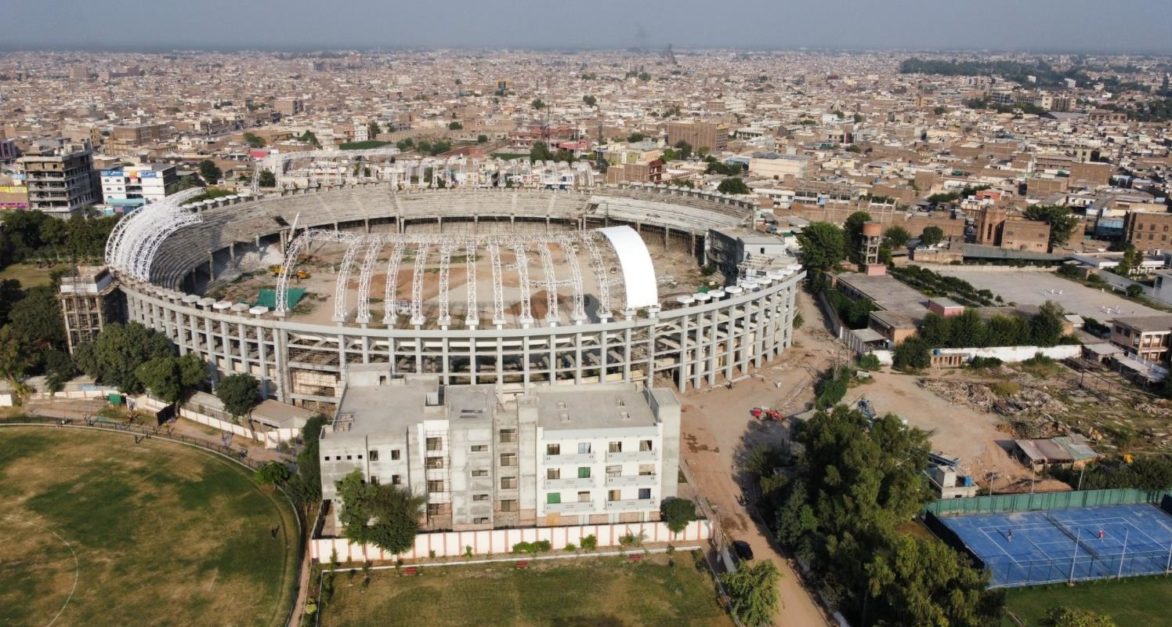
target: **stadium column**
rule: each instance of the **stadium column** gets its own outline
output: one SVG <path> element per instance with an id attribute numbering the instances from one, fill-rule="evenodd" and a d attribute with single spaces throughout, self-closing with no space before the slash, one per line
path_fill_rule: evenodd
<path id="1" fill-rule="evenodd" d="M 476 343 L 475 337 L 471 335 L 467 338 L 468 346 L 469 374 L 469 385 L 475 385 L 478 383 L 477 378 Z"/>
<path id="2" fill-rule="evenodd" d="M 709 344 L 706 357 L 708 361 L 707 371 L 708 383 L 711 387 L 716 385 L 717 371 L 718 333 L 718 326 L 717 313 L 720 309 L 718 306 L 709 311 L 709 331 L 707 336 L 709 340 Z"/>
<path id="3" fill-rule="evenodd" d="M 631 335 L 630 318 L 627 318 L 627 325 L 623 332 L 624 339 L 623 352 L 623 381 L 628 383 L 631 379 L 631 360 L 632 356 L 631 345 Z"/>
<path id="4" fill-rule="evenodd" d="M 725 361 L 724 368 L 726 380 L 731 383 L 733 377 L 733 370 L 735 366 L 735 359 L 736 355 L 735 348 L 736 323 L 735 316 L 735 306 L 731 305 L 725 308 L 726 315 L 725 334 Z"/>
<path id="5" fill-rule="evenodd" d="M 503 375 L 503 337 L 498 333 L 496 336 L 496 350 L 495 373 L 496 379 L 495 384 L 500 385 L 504 384 Z"/>
<path id="6" fill-rule="evenodd" d="M 750 318 L 750 301 L 745 301 L 739 306 L 740 318 L 740 328 L 741 334 L 740 343 L 740 371 L 743 376 L 748 372 L 753 337 Z"/>
<path id="7" fill-rule="evenodd" d="M 529 333 L 525 333 L 522 337 L 522 365 L 523 385 L 526 389 L 530 386 L 531 380 L 530 374 L 533 365 L 530 352 L 530 337 Z"/>
<path id="8" fill-rule="evenodd" d="M 338 377 L 340 383 L 344 382 L 346 374 L 347 358 L 347 340 L 345 335 L 340 333 L 337 335 L 338 349 Z"/>
<path id="9" fill-rule="evenodd" d="M 292 379 L 290 370 L 287 364 L 288 360 L 288 335 L 286 330 L 282 328 L 274 328 L 274 353 L 277 374 L 279 378 L 278 391 L 278 397 L 281 402 L 292 403 Z"/>
<path id="10" fill-rule="evenodd" d="M 680 318 L 679 344 L 678 370 L 677 373 L 678 380 L 677 385 L 680 393 L 686 392 L 691 363 L 690 358 L 688 344 L 688 331 L 690 315 L 685 315 Z"/>
<path id="11" fill-rule="evenodd" d="M 260 368 L 260 375 L 259 379 L 261 396 L 266 399 L 270 393 L 270 371 L 268 361 L 268 353 L 265 338 L 264 327 L 259 324 L 259 317 L 256 317 L 258 324 L 254 327 Z"/>
<path id="12" fill-rule="evenodd" d="M 220 320 L 219 329 L 219 340 L 220 349 L 224 362 L 224 367 L 226 371 L 231 372 L 235 370 L 232 363 L 233 359 L 231 348 L 231 338 L 228 323 L 224 320 Z"/>
<path id="13" fill-rule="evenodd" d="M 582 350 L 583 334 L 579 331 L 575 333 L 575 345 L 574 378 L 575 384 L 582 384 L 583 370 L 583 354 Z"/>
<path id="14" fill-rule="evenodd" d="M 599 365 L 598 374 L 600 383 L 605 383 L 607 379 L 609 349 L 608 346 L 608 331 L 605 327 L 600 331 L 599 338 Z"/>
<path id="15" fill-rule="evenodd" d="M 765 336 L 766 326 L 766 318 L 765 313 L 766 305 L 769 301 L 771 297 L 767 298 L 760 298 L 753 301 L 754 335 L 753 339 L 754 361 L 754 366 L 758 368 L 762 367 L 765 358 L 766 346 Z"/>
<path id="16" fill-rule="evenodd" d="M 452 384 L 451 375 L 451 364 L 449 350 L 449 338 L 446 334 L 440 338 L 441 348 L 441 375 L 442 381 L 445 386 Z"/>
<path id="17" fill-rule="evenodd" d="M 249 366 L 250 356 L 245 326 L 242 321 L 238 321 L 236 329 L 237 333 L 238 351 L 243 369 L 244 373 L 252 373 Z"/>
<path id="18" fill-rule="evenodd" d="M 551 385 L 557 382 L 557 369 L 558 363 L 557 354 L 556 327 L 551 326 L 549 334 L 547 338 L 548 346 L 548 363 L 549 367 L 548 376 L 548 381 Z"/>

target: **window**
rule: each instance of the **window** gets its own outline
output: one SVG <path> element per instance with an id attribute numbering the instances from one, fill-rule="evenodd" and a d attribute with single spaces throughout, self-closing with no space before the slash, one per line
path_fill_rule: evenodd
<path id="1" fill-rule="evenodd" d="M 377 462 L 379 459 L 377 450 L 370 450 L 368 458 L 372 462 Z"/>
<path id="2" fill-rule="evenodd" d="M 425 461 L 425 467 L 428 469 L 440 469 L 444 468 L 444 457 L 438 457 L 434 456 L 432 457 L 427 457 Z"/>
<path id="3" fill-rule="evenodd" d="M 379 485 L 380 483 L 378 476 L 373 475 L 370 477 L 370 481 L 371 485 Z"/>
<path id="4" fill-rule="evenodd" d="M 480 469 L 478 470 L 474 470 L 470 473 L 472 477 L 488 477 L 488 471 L 484 469 Z"/>
<path id="5" fill-rule="evenodd" d="M 431 451 L 438 451 L 442 450 L 442 439 L 438 437 L 430 437 L 426 439 L 426 450 Z"/>
<path id="6" fill-rule="evenodd" d="M 579 491 L 577 494 L 577 502 L 582 503 L 587 503 L 591 502 L 591 491 Z"/>
<path id="7" fill-rule="evenodd" d="M 513 499 L 508 499 L 500 501 L 500 511 L 505 512 L 517 512 L 517 500 Z"/>
<path id="8" fill-rule="evenodd" d="M 517 429 L 500 429 L 499 432 L 499 441 L 502 443 L 511 443 L 516 442 L 517 434 Z"/>
<path id="9" fill-rule="evenodd" d="M 361 454 L 357 454 L 356 457 L 358 460 L 362 460 L 363 459 L 363 455 Z"/>
<path id="10" fill-rule="evenodd" d="M 610 491 L 609 489 L 607 499 L 609 502 L 613 502 L 621 500 L 621 491 L 616 489 Z"/>
<path id="11" fill-rule="evenodd" d="M 500 485 L 501 489 L 517 489 L 517 477 L 502 477 L 500 480 Z"/>
<path id="12" fill-rule="evenodd" d="M 441 504 L 427 504 L 427 514 L 429 517 L 436 516 L 440 515 L 441 511 Z"/>
<path id="13" fill-rule="evenodd" d="M 489 524 L 490 520 L 488 517 L 477 517 L 479 518 L 474 518 L 474 524 Z"/>
<path id="14" fill-rule="evenodd" d="M 577 473 L 578 479 L 587 479 L 591 477 L 591 467 L 578 467 Z"/>
<path id="15" fill-rule="evenodd" d="M 608 453 L 622 453 L 622 441 L 613 441 L 608 443 Z"/>
<path id="16" fill-rule="evenodd" d="M 591 454 L 591 443 L 587 442 L 579 442 L 578 445 L 578 454 L 582 455 L 586 455 Z"/>
<path id="17" fill-rule="evenodd" d="M 472 496 L 474 502 L 481 502 L 489 500 L 489 494 L 476 494 Z"/>
<path id="18" fill-rule="evenodd" d="M 622 474 L 622 465 L 610 465 L 606 467 L 606 477 L 620 477 Z"/>
<path id="19" fill-rule="evenodd" d="M 392 479 L 391 484 L 397 486 L 401 485 L 402 481 L 401 480 L 401 476 L 399 475 L 392 475 Z"/>
<path id="20" fill-rule="evenodd" d="M 651 499 L 651 488 L 640 488 L 638 494 L 638 498 L 641 500 L 647 500 Z"/>
<path id="21" fill-rule="evenodd" d="M 547 447 L 546 454 L 552 456 L 560 455 L 560 444 L 548 444 Z"/>
<path id="22" fill-rule="evenodd" d="M 651 464 L 641 464 L 639 467 L 639 476 L 655 476 L 655 465 Z"/>
<path id="23" fill-rule="evenodd" d="M 653 444 L 652 440 L 640 440 L 640 452 L 649 452 L 653 450 Z"/>
<path id="24" fill-rule="evenodd" d="M 516 466 L 516 454 L 512 453 L 506 453 L 500 455 L 500 465 L 503 467 L 511 467 Z"/>
<path id="25" fill-rule="evenodd" d="M 439 493 L 444 492 L 444 482 L 441 480 L 428 480 L 427 483 L 427 491 L 430 493 Z"/>
<path id="26" fill-rule="evenodd" d="M 470 450 L 474 453 L 479 453 L 488 452 L 488 445 L 472 445 Z"/>
<path id="27" fill-rule="evenodd" d="M 560 493 L 554 492 L 550 492 L 552 493 L 547 493 L 547 504 L 560 504 L 561 502 L 560 497 Z"/>
<path id="28" fill-rule="evenodd" d="M 400 459 L 400 450 L 396 449 L 392 449 L 394 450 L 391 450 L 391 459 L 392 461 L 396 461 Z"/>
<path id="29" fill-rule="evenodd" d="M 547 468 L 547 480 L 556 480 L 560 479 L 560 468 Z"/>
<path id="30" fill-rule="evenodd" d="M 353 459 L 352 455 L 346 455 L 346 460 L 348 460 L 348 461 Z"/>

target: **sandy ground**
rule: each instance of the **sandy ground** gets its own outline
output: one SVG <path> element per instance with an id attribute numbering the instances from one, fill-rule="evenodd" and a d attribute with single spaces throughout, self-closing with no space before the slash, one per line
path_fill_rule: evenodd
<path id="1" fill-rule="evenodd" d="M 787 399 L 796 406 L 813 399 L 811 373 L 829 365 L 838 349 L 825 331 L 818 327 L 819 315 L 803 293 L 798 301 L 806 324 L 796 335 L 798 346 L 788 351 L 777 363 L 749 378 L 738 382 L 730 389 L 722 387 L 700 390 L 687 394 L 684 399 L 682 456 L 696 483 L 695 487 L 712 505 L 724 531 L 734 539 L 750 543 L 756 560 L 769 559 L 776 564 L 783 575 L 778 588 L 782 608 L 775 625 L 802 627 L 829 624 L 827 618 L 791 564 L 767 538 L 769 531 L 752 517 L 741 500 L 742 493 L 736 477 L 736 457 L 744 442 L 753 442 L 789 436 L 782 425 L 772 425 L 764 430 L 748 413 L 752 407 L 760 405 L 779 405 Z"/>

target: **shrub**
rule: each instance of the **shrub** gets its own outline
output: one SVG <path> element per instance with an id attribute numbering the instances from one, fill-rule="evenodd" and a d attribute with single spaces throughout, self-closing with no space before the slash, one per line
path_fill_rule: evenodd
<path id="1" fill-rule="evenodd" d="M 844 367 L 840 367 L 827 374 L 818 384 L 816 388 L 816 399 L 815 404 L 817 409 L 824 409 L 834 406 L 844 398 L 848 390 L 851 375 L 850 370 Z"/>
<path id="2" fill-rule="evenodd" d="M 1003 363 L 999 358 L 991 357 L 987 358 L 983 357 L 973 357 L 967 364 L 970 369 L 991 369 L 1000 367 Z"/>
<path id="3" fill-rule="evenodd" d="M 881 366 L 879 359 L 874 353 L 868 353 L 858 357 L 858 365 L 860 369 L 871 371 L 879 370 Z"/>
<path id="4" fill-rule="evenodd" d="M 990 390 L 999 397 L 1008 397 L 1017 394 L 1020 390 L 1020 385 L 1014 381 L 999 381 L 990 385 Z"/>
<path id="5" fill-rule="evenodd" d="M 586 551 L 593 551 L 597 549 L 597 539 L 595 535 L 591 534 L 581 539 L 581 548 Z"/>
<path id="6" fill-rule="evenodd" d="M 691 500 L 680 498 L 669 498 L 664 500 L 661 506 L 661 516 L 671 532 L 676 533 L 682 532 L 687 527 L 690 522 L 696 520 L 695 504 Z"/>

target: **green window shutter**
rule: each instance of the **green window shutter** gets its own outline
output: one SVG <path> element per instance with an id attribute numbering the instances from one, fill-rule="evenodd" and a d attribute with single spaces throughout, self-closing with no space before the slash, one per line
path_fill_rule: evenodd
<path id="1" fill-rule="evenodd" d="M 560 493 L 547 493 L 547 504 L 560 504 Z"/>

